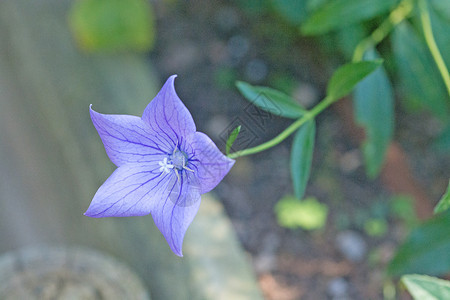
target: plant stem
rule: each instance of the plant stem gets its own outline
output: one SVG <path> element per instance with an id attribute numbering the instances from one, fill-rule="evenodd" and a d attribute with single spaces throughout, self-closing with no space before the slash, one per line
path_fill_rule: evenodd
<path id="1" fill-rule="evenodd" d="M 449 72 L 447 68 L 437 45 L 433 35 L 430 17 L 426 1 L 420 0 L 419 2 L 420 16 L 423 30 L 426 42 L 431 53 L 438 68 L 440 72 L 449 94 L 450 96 L 450 77 Z"/>
<path id="2" fill-rule="evenodd" d="M 353 62 L 361 61 L 365 52 L 371 47 L 375 46 L 383 40 L 390 32 L 394 27 L 408 17 L 412 11 L 414 6 L 411 0 L 404 0 L 393 10 L 392 10 L 389 16 L 378 28 L 373 31 L 371 35 L 359 42 L 355 49 L 353 57 Z"/>
<path id="3" fill-rule="evenodd" d="M 257 153 L 265 150 L 277 145 L 284 140 L 293 133 L 300 127 L 308 121 L 315 118 L 315 117 L 336 100 L 331 98 L 326 97 L 314 107 L 293 123 L 278 135 L 274 138 L 264 143 L 257 146 L 232 153 L 227 156 L 233 159 L 239 157 Z"/>

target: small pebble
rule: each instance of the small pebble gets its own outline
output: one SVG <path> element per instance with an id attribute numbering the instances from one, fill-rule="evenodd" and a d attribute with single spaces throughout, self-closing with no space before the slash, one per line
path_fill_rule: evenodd
<path id="1" fill-rule="evenodd" d="M 268 68 L 267 64 L 263 61 L 259 59 L 252 59 L 246 66 L 245 71 L 245 75 L 248 81 L 257 82 L 261 81 L 265 79 L 268 73 Z"/>
<path id="2" fill-rule="evenodd" d="M 340 167 L 343 172 L 350 173 L 354 171 L 359 167 L 360 167 L 362 163 L 361 158 L 361 154 L 359 150 L 360 149 L 356 149 L 345 152 L 342 156 L 341 156 L 339 161 Z"/>
<path id="3" fill-rule="evenodd" d="M 162 59 L 163 63 L 164 71 L 168 73 L 173 73 L 180 72 L 183 70 L 187 70 L 199 62 L 202 58 L 200 54 L 201 52 L 198 46 L 193 42 L 189 41 L 185 41 L 179 43 L 176 45 L 169 46 Z"/>
<path id="4" fill-rule="evenodd" d="M 317 103 L 319 99 L 318 97 L 318 93 L 317 89 L 310 84 L 305 82 L 300 82 L 293 92 L 293 96 L 303 107 L 308 108 L 312 107 L 313 105 Z"/>
<path id="5" fill-rule="evenodd" d="M 341 277 L 340 277 L 332 279 L 328 284 L 327 289 L 328 294 L 334 299 L 336 297 L 342 297 L 347 295 L 348 294 L 349 286 L 348 282 L 343 278 Z"/>
<path id="6" fill-rule="evenodd" d="M 338 233 L 335 240 L 336 246 L 345 258 L 353 262 L 359 262 L 363 260 L 367 252 L 367 245 L 365 241 L 360 234 L 354 231 L 349 230 L 342 232 Z"/>
<path id="7" fill-rule="evenodd" d="M 271 271 L 275 268 L 277 264 L 275 255 L 267 254 L 260 254 L 254 258 L 254 266 L 257 273 L 266 273 Z"/>
<path id="8" fill-rule="evenodd" d="M 231 57 L 235 58 L 240 59 L 245 56 L 248 52 L 250 48 L 250 44 L 249 40 L 245 36 L 239 35 L 235 35 L 230 38 L 227 43 L 227 48 L 229 53 Z"/>
<path id="9" fill-rule="evenodd" d="M 239 17 L 237 13 L 233 8 L 229 7 L 226 7 L 219 9 L 215 16 L 215 19 L 217 26 L 218 24 L 218 28 L 224 32 L 228 32 L 232 30 L 238 26 L 239 24 Z"/>
<path id="10" fill-rule="evenodd" d="M 220 139 L 225 144 L 226 140 L 228 137 L 228 133 L 225 132 L 230 123 L 230 121 L 223 115 L 214 115 L 207 123 L 206 129 L 206 133 L 214 139 Z"/>
<path id="11" fill-rule="evenodd" d="M 279 247 L 279 246 L 281 242 L 280 236 L 273 232 L 271 232 L 264 236 L 264 237 L 262 241 L 261 249 L 261 253 L 270 254 L 274 254 Z"/>

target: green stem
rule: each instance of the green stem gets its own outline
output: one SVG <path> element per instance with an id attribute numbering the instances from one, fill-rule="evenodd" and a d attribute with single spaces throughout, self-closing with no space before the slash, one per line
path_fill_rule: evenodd
<path id="1" fill-rule="evenodd" d="M 419 2 L 420 16 L 423 30 L 426 42 L 430 51 L 439 70 L 446 86 L 447 90 L 450 96 L 450 75 L 435 40 L 433 35 L 430 17 L 426 1 L 420 0 Z"/>
<path id="2" fill-rule="evenodd" d="M 297 129 L 308 121 L 314 118 L 326 108 L 336 100 L 331 98 L 326 97 L 314 107 L 293 123 L 277 136 L 274 138 L 264 143 L 254 147 L 235 152 L 228 155 L 228 157 L 233 159 L 239 157 L 257 153 L 268 149 L 272 147 L 277 145 L 297 130 Z"/>
<path id="3" fill-rule="evenodd" d="M 375 46 L 383 40 L 390 32 L 394 27 L 408 17 L 412 11 L 414 6 L 411 0 L 403 0 L 390 14 L 388 18 L 376 29 L 372 33 L 372 34 L 364 39 L 356 46 L 353 57 L 353 62 L 361 61 L 365 52 L 370 48 Z"/>

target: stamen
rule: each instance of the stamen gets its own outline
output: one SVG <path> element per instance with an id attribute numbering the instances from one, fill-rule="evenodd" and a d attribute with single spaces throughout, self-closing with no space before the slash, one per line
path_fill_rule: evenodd
<path id="1" fill-rule="evenodd" d="M 186 166 L 185 158 L 183 155 L 183 161 L 182 168 L 189 171 L 194 172 L 193 170 L 187 167 Z"/>
<path id="2" fill-rule="evenodd" d="M 185 166 L 183 166 L 183 170 L 184 169 L 188 171 L 193 172 L 195 171 Z"/>

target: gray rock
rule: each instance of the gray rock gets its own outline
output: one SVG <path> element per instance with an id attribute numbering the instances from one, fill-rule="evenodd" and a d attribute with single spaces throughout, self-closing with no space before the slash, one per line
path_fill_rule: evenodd
<path id="1" fill-rule="evenodd" d="M 353 262 L 359 262 L 363 260 L 367 252 L 367 245 L 365 241 L 362 236 L 358 233 L 354 231 L 348 230 L 349 231 L 344 231 L 337 234 L 335 242 L 337 248 L 342 254 L 345 258 Z"/>
<path id="2" fill-rule="evenodd" d="M 275 268 L 277 264 L 277 260 L 275 255 L 269 254 L 262 254 L 255 257 L 253 262 L 255 269 L 256 272 L 260 274 L 262 273 L 266 273 L 271 271 Z"/>
<path id="3" fill-rule="evenodd" d="M 262 60 L 258 59 L 253 59 L 247 64 L 245 68 L 245 72 L 246 78 L 250 81 L 257 82 L 261 81 L 265 79 L 268 73 L 268 67 L 266 63 Z"/>
<path id="4" fill-rule="evenodd" d="M 328 284 L 327 288 L 327 292 L 333 299 L 347 296 L 349 288 L 349 284 L 348 283 L 345 279 L 341 277 L 339 277 L 332 279 Z"/>
<path id="5" fill-rule="evenodd" d="M 239 26 L 240 21 L 239 23 L 239 17 L 237 13 L 233 8 L 229 7 L 226 7 L 219 9 L 215 16 L 215 21 L 221 31 L 228 32 Z"/>
<path id="6" fill-rule="evenodd" d="M 227 48 L 229 53 L 232 58 L 240 59 L 245 56 L 248 52 L 250 48 L 250 43 L 248 38 L 244 36 L 240 35 L 235 35 L 230 38 L 227 43 Z"/>

